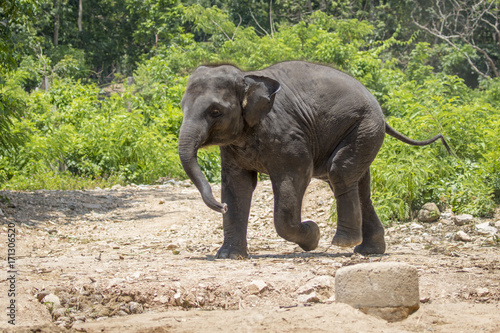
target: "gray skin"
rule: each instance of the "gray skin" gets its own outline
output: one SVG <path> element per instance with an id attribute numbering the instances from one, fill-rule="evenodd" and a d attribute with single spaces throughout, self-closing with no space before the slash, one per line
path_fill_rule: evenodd
<path id="1" fill-rule="evenodd" d="M 374 209 L 370 196 L 370 165 L 379 151 L 386 133 L 406 143 L 419 146 L 428 144 L 440 139 L 446 144 L 440 134 L 427 141 L 414 141 L 395 131 L 385 122 L 381 108 L 376 100 L 363 85 L 349 75 L 329 67 L 300 61 L 290 61 L 276 64 L 260 71 L 246 72 L 229 65 L 198 67 L 191 76 L 181 104 L 184 116 L 179 139 L 179 155 L 186 173 L 199 190 L 206 205 L 223 214 L 224 243 L 217 253 L 218 258 L 247 258 L 247 227 L 252 195 L 257 183 L 258 173 L 269 174 L 274 194 L 274 223 L 278 235 L 297 244 L 306 251 L 314 250 L 318 244 L 321 232 L 314 221 L 301 221 L 302 200 L 307 187 L 313 177 L 326 181 L 333 191 L 337 204 L 337 229 L 332 244 L 343 247 L 355 247 L 353 251 L 365 254 L 381 254 L 385 252 L 384 229 Z M 222 204 L 215 200 L 210 187 L 197 162 L 197 149 L 217 144 L 221 150 Z"/>

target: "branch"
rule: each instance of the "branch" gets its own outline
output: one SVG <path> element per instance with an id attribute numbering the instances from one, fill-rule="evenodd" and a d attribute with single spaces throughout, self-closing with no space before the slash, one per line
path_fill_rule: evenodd
<path id="1" fill-rule="evenodd" d="M 481 76 L 486 79 L 490 79 L 490 77 L 486 74 L 480 71 L 475 65 L 472 60 L 467 53 L 463 51 L 454 43 L 449 39 L 454 38 L 459 38 L 460 36 L 461 35 L 445 36 L 443 35 L 434 31 L 433 31 L 425 26 L 424 26 L 419 23 L 413 18 L 413 22 L 420 28 L 426 31 L 436 37 L 445 41 L 446 42 L 455 49 L 462 53 L 466 58 L 470 66 Z M 467 43 L 473 47 L 476 47 L 468 42 Z"/>
<path id="2" fill-rule="evenodd" d="M 253 14 L 252 10 L 250 8 L 250 13 L 252 17 L 257 25 L 267 36 L 272 38 L 267 31 L 263 28 L 262 27 L 258 22 Z"/>
<path id="3" fill-rule="evenodd" d="M 232 41 L 232 40 L 226 33 L 218 23 L 211 19 L 210 19 L 213 24 L 217 26 L 226 37 L 227 39 Z"/>

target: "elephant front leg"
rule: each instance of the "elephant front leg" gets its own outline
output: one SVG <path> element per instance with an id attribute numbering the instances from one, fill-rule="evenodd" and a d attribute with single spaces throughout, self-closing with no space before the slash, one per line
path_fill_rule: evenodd
<path id="1" fill-rule="evenodd" d="M 298 176 L 289 175 L 276 178 L 271 177 L 275 199 L 274 218 L 275 227 L 278 235 L 287 240 L 296 243 L 305 251 L 313 251 L 318 245 L 320 236 L 320 232 L 316 223 L 312 221 L 301 222 L 301 213 L 302 199 L 310 179 L 305 180 Z"/>
<path id="2" fill-rule="evenodd" d="M 247 228 L 252 195 L 257 183 L 257 173 L 250 171 L 233 168 L 225 168 L 223 165 L 222 172 L 222 201 L 227 203 L 228 210 L 223 216 L 224 243 L 217 253 L 216 257 L 224 259 L 243 259 L 248 257 L 247 246 Z"/>

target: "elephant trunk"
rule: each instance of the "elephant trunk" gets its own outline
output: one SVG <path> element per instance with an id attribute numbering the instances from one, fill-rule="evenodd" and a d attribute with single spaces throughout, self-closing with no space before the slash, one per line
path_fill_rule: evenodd
<path id="1" fill-rule="evenodd" d="M 210 184 L 202 172 L 197 160 L 197 153 L 203 141 L 204 132 L 198 128 L 193 127 L 183 124 L 181 127 L 179 139 L 179 154 L 182 165 L 186 173 L 190 179 L 195 185 L 199 191 L 205 204 L 210 208 L 223 214 L 227 212 L 227 205 L 224 203 L 220 203 L 214 198 Z"/>

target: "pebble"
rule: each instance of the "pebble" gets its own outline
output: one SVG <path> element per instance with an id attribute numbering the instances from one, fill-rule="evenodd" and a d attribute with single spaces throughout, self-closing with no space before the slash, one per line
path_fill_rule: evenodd
<path id="1" fill-rule="evenodd" d="M 61 307 L 60 298 L 55 295 L 51 293 L 47 295 L 42 299 L 42 303 L 49 303 L 51 308 L 52 309 L 56 309 L 60 307 Z"/>
<path id="2" fill-rule="evenodd" d="M 475 226 L 475 231 L 482 235 L 495 235 L 498 231 L 498 229 L 494 227 L 489 225 L 489 222 L 483 222 L 485 223 L 477 224 Z"/>
<path id="3" fill-rule="evenodd" d="M 320 301 L 315 291 L 310 292 L 312 293 L 306 294 L 301 294 L 297 296 L 297 300 L 301 303 L 315 303 Z"/>
<path id="4" fill-rule="evenodd" d="M 300 295 L 301 294 L 308 294 L 312 292 L 312 291 L 316 291 L 322 289 L 328 289 L 333 288 L 334 284 L 335 284 L 335 280 L 332 276 L 326 275 L 322 275 L 314 278 L 310 280 L 305 284 L 297 289 L 297 293 Z"/>
<path id="5" fill-rule="evenodd" d="M 130 302 L 129 304 L 130 312 L 133 314 L 139 314 L 144 312 L 143 306 L 139 303 L 135 302 Z"/>
<path id="6" fill-rule="evenodd" d="M 472 222 L 473 220 L 473 216 L 469 214 L 462 214 L 453 217 L 454 223 L 459 226 L 461 226 Z"/>
<path id="7" fill-rule="evenodd" d="M 461 230 L 455 234 L 455 240 L 460 241 L 468 242 L 472 241 L 472 239 L 468 234 Z"/>
<path id="8" fill-rule="evenodd" d="M 410 226 L 410 230 L 415 230 L 422 229 L 425 228 L 421 225 L 417 223 L 412 223 Z"/>
<path id="9" fill-rule="evenodd" d="M 477 295 L 477 296 L 482 297 L 483 297 L 487 296 L 490 292 L 488 288 L 480 287 L 475 290 Z"/>
<path id="10" fill-rule="evenodd" d="M 263 280 L 254 280 L 249 284 L 248 289 L 249 293 L 252 294 L 259 294 L 265 290 L 266 290 L 268 286 L 267 285 Z"/>

